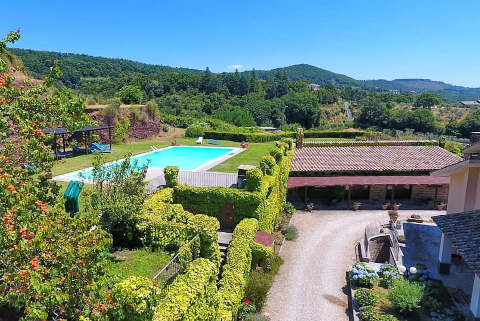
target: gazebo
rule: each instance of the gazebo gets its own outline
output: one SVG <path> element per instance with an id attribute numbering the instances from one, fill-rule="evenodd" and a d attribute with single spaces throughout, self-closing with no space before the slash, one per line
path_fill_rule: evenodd
<path id="1" fill-rule="evenodd" d="M 112 146 L 112 132 L 113 126 L 86 126 L 72 131 L 68 131 L 62 127 L 58 128 L 42 129 L 43 133 L 48 134 L 54 134 L 54 148 L 55 158 L 58 159 L 58 147 L 62 147 L 64 154 L 66 149 L 65 138 L 66 135 L 70 135 L 80 133 L 83 137 L 84 142 L 85 146 L 85 152 L 87 155 L 89 150 L 88 145 L 89 138 L 92 132 L 104 130 L 108 130 L 110 150 Z M 61 146 L 57 146 L 57 137 L 61 136 L 62 140 Z"/>

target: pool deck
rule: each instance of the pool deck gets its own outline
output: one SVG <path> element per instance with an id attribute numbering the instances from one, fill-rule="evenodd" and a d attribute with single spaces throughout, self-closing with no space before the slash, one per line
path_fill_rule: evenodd
<path id="1" fill-rule="evenodd" d="M 232 151 L 204 163 L 192 170 L 179 170 L 179 180 L 180 184 L 185 184 L 193 186 L 220 186 L 229 187 L 233 184 L 236 184 L 237 176 L 236 174 L 213 172 L 206 172 L 207 170 L 244 151 L 244 149 L 240 148 L 216 146 L 190 146 L 188 147 L 203 148 L 222 148 L 231 149 Z M 145 181 L 149 182 L 147 188 L 152 188 L 153 185 L 157 186 L 166 184 L 165 183 L 163 168 L 149 167 L 147 171 Z M 68 182 L 72 180 L 82 181 L 86 183 L 93 183 L 90 179 L 75 177 L 78 173 L 92 169 L 93 166 L 53 177 L 54 180 Z M 158 151 L 175 147 L 176 146 L 171 146 L 151 151 L 132 156 L 132 159 L 153 153 Z M 103 164 L 108 166 L 124 159 L 122 159 Z"/>

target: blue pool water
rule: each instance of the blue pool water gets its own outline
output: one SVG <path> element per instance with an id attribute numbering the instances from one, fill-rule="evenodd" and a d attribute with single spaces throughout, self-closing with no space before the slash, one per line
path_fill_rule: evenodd
<path id="1" fill-rule="evenodd" d="M 150 161 L 149 166 L 151 168 L 163 168 L 167 166 L 178 166 L 180 170 L 193 170 L 208 162 L 225 155 L 236 149 L 232 148 L 202 147 L 178 146 L 174 146 L 142 155 L 132 157 L 132 160 L 138 161 L 138 166 L 140 167 L 146 164 Z M 91 179 L 92 177 L 92 169 L 88 169 L 74 174 L 73 177 Z M 115 166 L 115 163 L 108 165 L 109 166 Z"/>

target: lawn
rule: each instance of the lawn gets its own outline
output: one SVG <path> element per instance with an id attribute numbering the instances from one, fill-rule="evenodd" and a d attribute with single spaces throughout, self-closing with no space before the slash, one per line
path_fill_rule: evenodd
<path id="1" fill-rule="evenodd" d="M 153 252 L 148 249 L 139 249 L 137 250 L 124 250 L 115 252 L 111 255 L 112 259 L 107 268 L 107 272 L 113 275 L 123 278 L 130 276 L 138 276 L 150 278 L 153 278 L 155 274 L 163 268 L 171 259 L 170 255 L 162 251 L 157 251 Z"/>
<path id="2" fill-rule="evenodd" d="M 210 169 L 209 171 L 224 172 L 236 173 L 238 165 L 254 165 L 258 166 L 261 159 L 266 154 L 275 146 L 275 142 L 269 142 L 267 143 L 256 143 L 250 144 L 249 148 L 241 153 L 233 157 L 228 159 L 222 163 Z"/>

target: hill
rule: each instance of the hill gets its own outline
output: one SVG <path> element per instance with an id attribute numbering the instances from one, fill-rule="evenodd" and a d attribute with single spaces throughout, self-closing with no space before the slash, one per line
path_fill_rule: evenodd
<path id="1" fill-rule="evenodd" d="M 19 57 L 23 62 L 30 76 L 41 79 L 47 72 L 54 59 L 59 60 L 59 65 L 63 72 L 62 82 L 68 87 L 77 88 L 80 84 L 82 78 L 117 78 L 127 74 L 138 73 L 148 75 L 169 72 L 173 72 L 193 74 L 201 74 L 202 70 L 148 64 L 124 59 L 97 57 L 81 54 L 64 53 L 11 48 L 10 52 Z M 321 85 L 332 84 L 342 87 L 352 87 L 378 91 L 397 91 L 418 93 L 428 91 L 434 92 L 449 101 L 470 100 L 480 99 L 480 88 L 472 88 L 452 85 L 443 82 L 426 79 L 364 80 L 357 80 L 345 75 L 336 73 L 307 64 L 298 64 L 291 66 L 266 70 L 256 70 L 258 77 L 262 79 L 272 79 L 277 71 L 285 72 L 290 80 L 296 81 L 304 79 Z"/>

